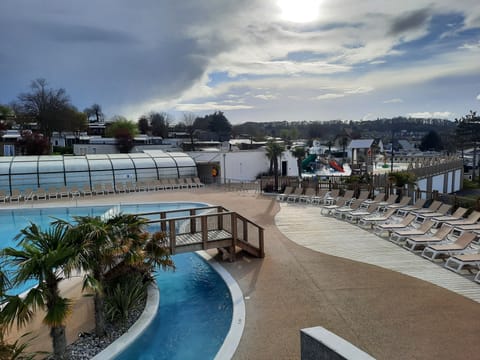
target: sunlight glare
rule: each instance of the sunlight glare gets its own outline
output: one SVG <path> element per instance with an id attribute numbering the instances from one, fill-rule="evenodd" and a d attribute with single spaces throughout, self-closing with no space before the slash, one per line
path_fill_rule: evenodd
<path id="1" fill-rule="evenodd" d="M 281 12 L 281 18 L 286 21 L 301 23 L 305 23 L 314 21 L 318 18 L 319 12 L 320 0 L 277 0 L 277 4 L 280 8 Z"/>

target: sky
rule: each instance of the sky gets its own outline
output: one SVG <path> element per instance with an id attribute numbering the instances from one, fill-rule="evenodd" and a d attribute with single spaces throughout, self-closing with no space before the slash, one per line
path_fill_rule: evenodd
<path id="1" fill-rule="evenodd" d="M 412 0 L 396 1 L 364 0 L 138 0 L 134 1 L 120 0 L 0 0 L 0 104 L 8 104 L 23 92 L 28 92 L 32 79 L 45 78 L 51 88 L 64 88 L 79 111 L 98 102 L 107 116 L 122 115 L 133 120 L 152 111 L 169 113 L 178 122 L 188 114 L 203 115 L 222 110 L 232 124 L 271 121 L 369 120 L 399 116 L 454 119 L 480 108 L 480 6 L 477 0 Z"/>

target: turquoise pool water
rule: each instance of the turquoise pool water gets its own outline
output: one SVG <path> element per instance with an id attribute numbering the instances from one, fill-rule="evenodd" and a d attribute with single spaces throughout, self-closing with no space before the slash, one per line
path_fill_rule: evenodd
<path id="1" fill-rule="evenodd" d="M 219 275 L 203 260 L 203 259 L 192 253 L 173 256 L 177 268 L 174 273 L 159 272 L 156 277 L 160 292 L 160 308 L 153 321 L 141 336 L 114 360 L 194 360 L 213 359 L 220 348 L 230 327 L 232 316 L 232 302 L 229 290 Z"/>
<path id="2" fill-rule="evenodd" d="M 232 318 L 232 303 L 230 293 L 221 277 L 201 258 L 194 253 L 173 256 L 177 271 L 159 271 L 156 278 L 160 291 L 160 309 L 154 320 L 142 335 L 125 351 L 117 356 L 117 360 L 132 359 L 213 359 L 220 348 L 229 330 Z M 14 238 L 20 230 L 32 222 L 44 228 L 49 225 L 53 218 L 69 219 L 73 216 L 102 215 L 112 206 L 101 206 L 97 207 L 55 208 L 7 210 L 0 210 L 0 224 L 3 234 L 0 247 L 15 246 Z M 126 213 L 131 213 L 188 208 L 201 206 L 204 204 L 188 203 L 163 203 L 157 204 L 121 205 L 120 210 Z M 36 284 L 34 282 L 15 289 L 15 293 L 21 293 Z M 177 212 L 174 216 L 182 216 Z"/>

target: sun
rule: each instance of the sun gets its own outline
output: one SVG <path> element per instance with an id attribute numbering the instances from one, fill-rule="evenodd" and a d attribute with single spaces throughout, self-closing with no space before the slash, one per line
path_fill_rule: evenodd
<path id="1" fill-rule="evenodd" d="M 317 19 L 319 14 L 320 0 L 277 0 L 277 4 L 281 11 L 280 15 L 283 20 L 293 22 L 300 23 L 304 23 L 311 22 Z"/>

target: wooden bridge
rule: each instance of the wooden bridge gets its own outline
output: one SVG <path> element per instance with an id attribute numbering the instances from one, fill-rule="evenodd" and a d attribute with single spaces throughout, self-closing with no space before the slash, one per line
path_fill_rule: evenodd
<path id="1" fill-rule="evenodd" d="M 149 219 L 148 223 L 153 227 L 151 231 L 163 231 L 166 235 L 166 241 L 172 255 L 180 253 L 191 252 L 200 250 L 217 249 L 231 261 L 235 261 L 237 247 L 254 256 L 264 258 L 264 229 L 256 224 L 237 213 L 228 210 L 221 206 L 208 206 L 206 207 L 172 210 L 136 214 Z"/>

